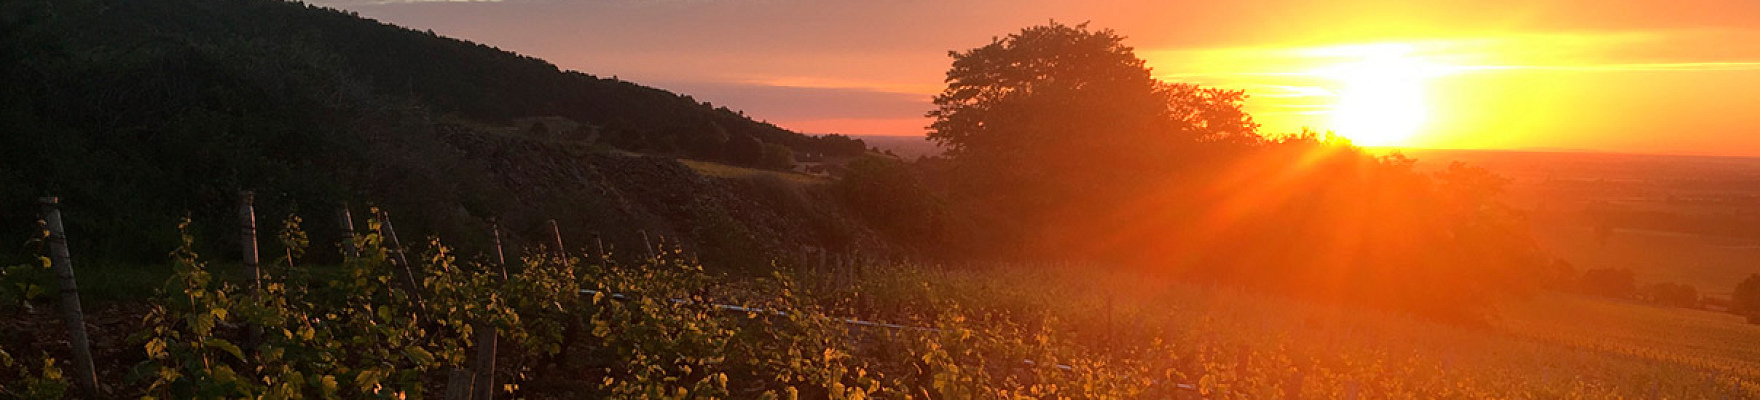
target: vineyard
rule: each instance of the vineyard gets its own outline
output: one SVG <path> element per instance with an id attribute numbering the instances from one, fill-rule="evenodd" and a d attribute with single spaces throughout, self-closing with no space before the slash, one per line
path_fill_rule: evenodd
<path id="1" fill-rule="evenodd" d="M 94 372 L 101 398 L 128 398 L 917 398 L 954 399 L 995 398 L 1749 398 L 1760 394 L 1760 371 L 1739 349 L 1739 338 L 1756 333 L 1738 323 L 1691 326 L 1738 340 L 1723 347 L 1664 343 L 1673 332 L 1571 330 L 1562 315 L 1519 313 L 1481 325 L 1444 324 L 1387 312 L 1309 304 L 1221 287 L 1164 282 L 1086 265 L 973 265 L 953 267 L 857 261 L 781 263 L 770 277 L 748 278 L 712 273 L 674 243 L 636 250 L 638 262 L 622 262 L 601 245 L 528 248 L 518 261 L 492 254 L 460 256 L 436 238 L 407 251 L 376 209 L 359 236 L 338 246 L 313 246 L 294 215 L 265 230 L 265 256 L 254 280 L 196 253 L 196 238 L 186 232 L 171 256 L 175 270 L 129 332 L 126 349 Z M 43 336 L 28 345 L 1 349 L 0 394 L 10 398 L 54 398 L 79 394 L 78 364 L 58 332 L 35 332 Z M 47 301 L 48 262 L 5 269 L 7 307 Z M 1589 314 L 1596 326 L 1671 326 L 1616 307 Z M 1581 312 L 1586 305 L 1542 296 L 1510 304 L 1543 303 L 1557 313 Z M 341 265 L 302 264 L 307 251 L 343 251 Z M 41 319 L 47 313 L 8 309 L 6 313 Z"/>
<path id="2" fill-rule="evenodd" d="M 1444 74 L 1669 72 L 1670 75 L 1722 68 L 1478 68 L 1446 65 L 1449 43 L 1323 43 L 1310 35 L 1254 44 L 1229 32 L 1263 32 L 1218 16 L 1290 10 L 1274 5 L 1191 13 L 1188 6 L 1142 14 L 1153 31 L 1132 32 L 1056 19 L 1002 35 L 962 31 L 995 26 L 936 2 L 910 24 L 884 24 L 894 13 L 836 12 L 865 18 L 840 23 L 802 12 L 713 13 L 716 2 L 659 2 L 653 13 L 679 29 L 582 21 L 638 22 L 622 3 L 592 18 L 557 20 L 569 35 L 495 34 L 545 40 L 473 42 L 353 8 L 391 11 L 380 0 L 21 0 L 0 2 L 0 399 L 1760 399 L 1760 275 L 1754 274 L 1754 161 L 1533 152 L 1493 155 L 1518 178 L 1469 163 L 1374 153 L 1352 141 L 1393 143 L 1448 125 L 1448 132 L 1505 132 L 1534 142 L 1492 146 L 1555 144 L 1495 125 L 1470 126 L 1499 117 L 1445 111 L 1521 109 L 1530 96 L 1427 96 L 1421 82 Z M 705 89 L 702 99 L 504 49 L 639 50 L 633 60 L 665 61 L 661 72 L 615 69 L 626 76 L 670 76 L 665 85 Z M 902 157 L 844 134 L 809 135 L 789 128 L 840 132 L 913 120 L 905 134 L 945 151 L 939 157 Z M 1512 120 L 1613 121 L 1625 116 L 1574 100 L 1672 99 L 1629 86 L 1630 96 L 1584 93 L 1555 102 L 1581 114 L 1524 112 Z M 470 9 L 459 21 L 487 22 L 495 6 L 541 11 L 544 19 L 595 1 L 406 6 Z M 1293 116 L 1358 116 L 1393 130 L 1261 125 Z M 781 71 L 833 71 L 821 60 L 860 64 L 860 75 L 824 79 L 738 70 L 760 57 Z M 1429 106 L 1419 98 L 1482 98 L 1499 102 L 1437 108 L 1435 115 L 1475 116 L 1421 129 Z M 1191 37 L 1224 47 L 1167 48 L 1164 29 L 1204 28 Z M 947 54 L 945 79 L 886 75 L 926 72 L 917 55 Z M 1248 98 L 1309 105 L 1253 117 Z M 831 40 L 813 51 L 768 40 L 770 37 Z M 542 18 L 515 18 L 519 30 L 540 28 Z M 1630 152 L 1676 148 L 1622 142 Z M 707 32 L 764 33 L 763 41 Z M 774 101 L 801 114 L 760 109 Z"/>

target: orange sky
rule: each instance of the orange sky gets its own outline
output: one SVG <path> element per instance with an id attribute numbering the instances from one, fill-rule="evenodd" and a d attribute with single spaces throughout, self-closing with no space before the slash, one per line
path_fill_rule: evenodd
<path id="1" fill-rule="evenodd" d="M 941 88 L 950 50 L 978 47 L 994 37 L 1047 21 L 1082 22 L 1120 31 L 1163 79 L 1248 90 L 1249 108 L 1270 133 L 1293 132 L 1305 127 L 1336 131 L 1361 143 L 1444 148 L 1553 149 L 1760 156 L 1760 0 L 1619 1 L 1559 0 L 1342 1 L 1326 2 L 1296 0 L 1180 2 L 1141 0 L 1079 3 L 1044 0 L 910 0 L 865 2 L 789 0 L 512 0 L 490 2 L 318 0 L 383 21 L 467 39 L 550 60 L 563 68 L 620 78 L 693 95 L 805 133 L 922 135 L 930 96 Z"/>

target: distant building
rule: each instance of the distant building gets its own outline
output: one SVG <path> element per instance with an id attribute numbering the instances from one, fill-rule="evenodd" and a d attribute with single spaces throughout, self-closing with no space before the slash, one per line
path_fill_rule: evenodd
<path id="1" fill-rule="evenodd" d="M 833 170 L 834 168 L 840 172 L 842 168 L 840 166 L 817 161 L 803 161 L 795 163 L 791 169 L 795 172 L 816 176 L 829 177 L 833 176 Z"/>

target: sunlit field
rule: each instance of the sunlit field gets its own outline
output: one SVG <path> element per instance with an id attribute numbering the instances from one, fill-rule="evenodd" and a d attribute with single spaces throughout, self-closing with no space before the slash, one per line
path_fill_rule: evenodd
<path id="1" fill-rule="evenodd" d="M 1594 269 L 1631 269 L 1638 284 L 1673 283 L 1690 285 L 1706 296 L 1728 299 L 1739 281 L 1760 271 L 1760 221 L 1755 220 L 1760 204 L 1751 200 L 1760 195 L 1760 158 L 1574 153 L 1417 150 L 1405 152 L 1421 159 L 1420 168 L 1436 168 L 1454 161 L 1480 165 L 1512 180 L 1505 201 L 1525 213 L 1537 245 L 1580 271 Z"/>
<path id="2" fill-rule="evenodd" d="M 1095 343 L 1081 347 L 1096 354 L 1068 354 L 1076 358 L 1129 354 L 1110 362 L 1145 362 L 1131 357 L 1171 357 L 1180 376 L 1226 398 L 1269 398 L 1289 390 L 1298 378 L 1305 398 L 1739 398 L 1760 395 L 1756 349 L 1746 344 L 1760 329 L 1728 314 L 1681 310 L 1572 295 L 1544 294 L 1500 302 L 1499 315 L 1486 325 L 1447 325 L 1399 314 L 1297 302 L 1225 288 L 1187 285 L 1145 285 L 1135 276 L 1049 272 L 1000 265 L 997 270 L 915 274 L 896 277 L 881 275 L 862 288 L 877 302 L 911 303 L 914 299 L 947 299 L 959 304 L 965 313 L 1039 325 L 1068 327 L 1057 332 Z M 1164 353 L 1141 352 L 1154 342 L 1165 343 Z"/>
<path id="3" fill-rule="evenodd" d="M 1751 345 L 1753 336 L 1760 333 L 1760 328 L 1728 313 L 1672 308 L 1634 302 L 1574 295 L 1548 294 L 1529 300 L 1512 302 L 1502 309 L 1503 316 L 1496 324 L 1515 337 L 1542 342 L 1572 350 L 1579 362 L 1590 360 L 1626 367 L 1634 380 L 1646 377 L 1645 371 L 1673 370 L 1669 375 L 1649 378 L 1661 378 L 1655 385 L 1693 386 L 1695 379 L 1733 387 L 1738 384 L 1747 389 L 1746 396 L 1752 396 L 1760 370 L 1760 350 Z"/>

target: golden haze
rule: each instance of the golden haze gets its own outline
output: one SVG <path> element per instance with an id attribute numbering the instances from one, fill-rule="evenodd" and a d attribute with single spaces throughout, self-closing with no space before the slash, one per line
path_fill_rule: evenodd
<path id="1" fill-rule="evenodd" d="M 1721 146 L 1729 153 L 1756 153 L 1760 147 L 1740 138 L 1753 132 L 1750 110 L 1760 108 L 1760 99 L 1742 93 L 1760 93 L 1760 63 L 1736 61 L 1702 62 L 1621 62 L 1607 52 L 1666 40 L 1654 35 L 1592 35 L 1514 34 L 1496 37 L 1348 43 L 1292 47 L 1251 47 L 1201 50 L 1141 51 L 1162 79 L 1246 90 L 1251 97 L 1246 106 L 1269 134 L 1293 133 L 1305 128 L 1335 132 L 1365 146 L 1480 149 L 1567 149 L 1630 152 L 1707 153 L 1704 148 Z"/>

